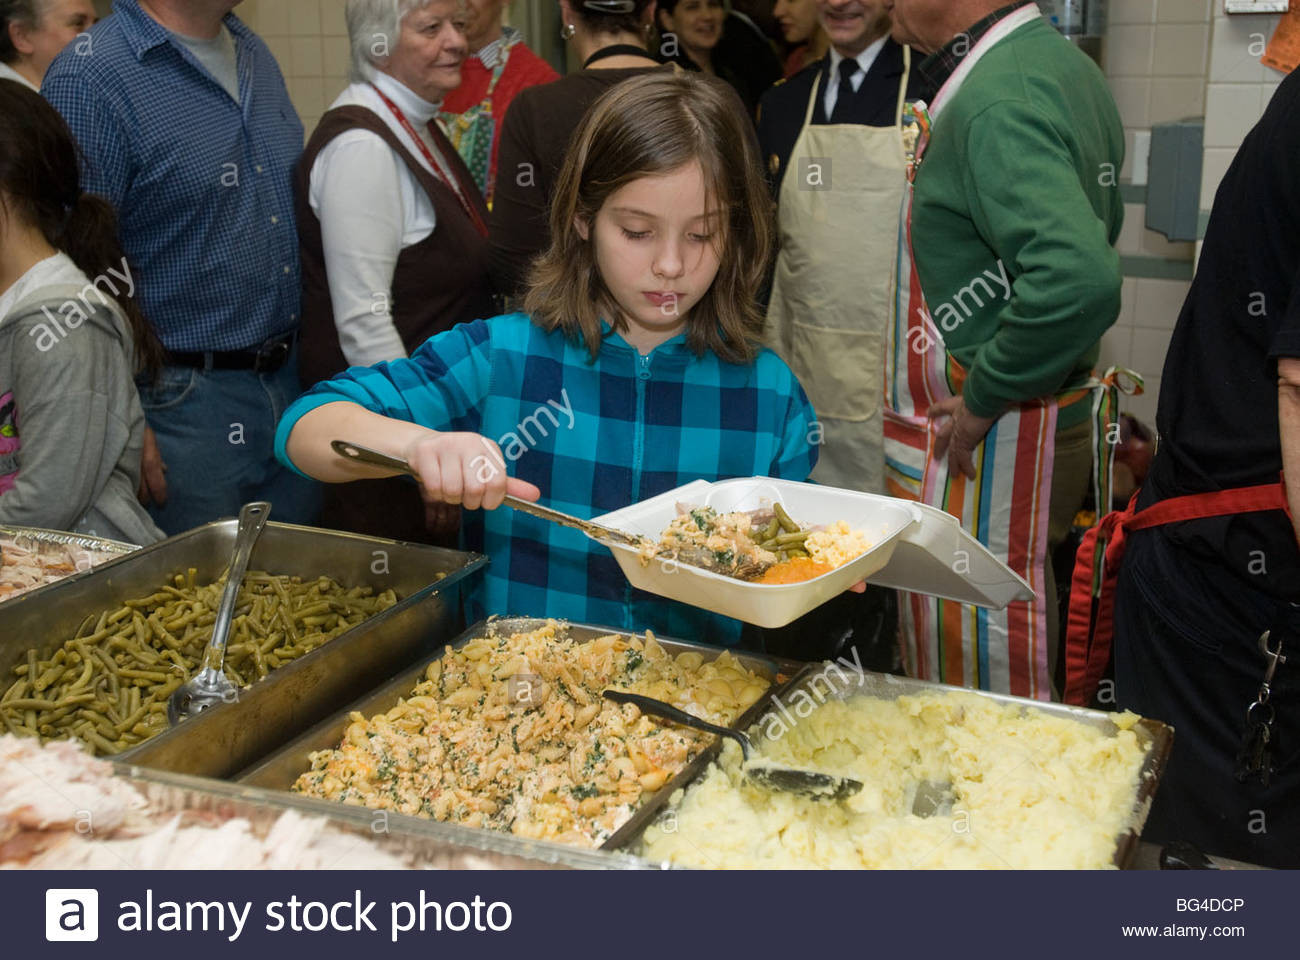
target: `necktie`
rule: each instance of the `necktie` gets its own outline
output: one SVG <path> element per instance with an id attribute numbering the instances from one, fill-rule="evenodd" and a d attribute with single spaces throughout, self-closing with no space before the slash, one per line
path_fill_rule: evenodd
<path id="1" fill-rule="evenodd" d="M 854 91 L 851 82 L 851 78 L 860 68 L 856 59 L 844 58 L 838 65 L 839 79 L 837 95 L 830 123 L 843 123 L 848 121 Z"/>

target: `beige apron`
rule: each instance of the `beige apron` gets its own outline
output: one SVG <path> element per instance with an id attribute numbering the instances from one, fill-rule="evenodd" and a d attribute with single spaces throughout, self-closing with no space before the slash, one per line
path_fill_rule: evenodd
<path id="1" fill-rule="evenodd" d="M 779 196 L 780 246 L 767 318 L 769 343 L 792 368 L 814 405 L 818 420 L 819 462 L 812 479 L 825 484 L 870 492 L 883 492 L 882 419 L 885 329 L 891 317 L 898 251 L 896 229 L 906 183 L 907 161 L 902 144 L 901 123 L 911 65 L 909 48 L 904 47 L 904 75 L 899 87 L 896 121 L 893 127 L 873 127 L 856 124 L 811 124 L 815 104 L 821 93 L 821 77 L 814 84 L 801 131 L 792 151 Z"/>

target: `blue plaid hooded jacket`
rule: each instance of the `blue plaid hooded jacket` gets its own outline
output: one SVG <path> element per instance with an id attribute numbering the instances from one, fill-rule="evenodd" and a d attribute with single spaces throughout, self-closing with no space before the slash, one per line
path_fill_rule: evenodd
<path id="1" fill-rule="evenodd" d="M 288 407 L 276 433 L 276 456 L 292 467 L 284 447 L 294 425 L 309 409 L 347 399 L 379 414 L 443 431 L 472 431 L 497 440 L 507 461 L 507 473 L 539 486 L 542 503 L 586 519 L 635 503 L 697 479 L 714 480 L 759 475 L 806 481 L 816 461 L 813 408 L 792 372 L 773 352 L 764 349 L 750 365 L 729 364 L 710 352 L 697 357 L 682 334 L 643 356 L 608 328 L 594 364 L 585 346 L 534 325 L 527 314 L 517 313 L 460 325 L 425 342 L 409 359 L 353 368 L 313 388 Z M 492 562 L 469 601 L 472 620 L 491 614 L 555 617 L 720 644 L 736 644 L 740 623 L 630 588 L 610 551 L 577 532 L 506 508 L 465 513 L 465 547 L 487 553 Z"/>

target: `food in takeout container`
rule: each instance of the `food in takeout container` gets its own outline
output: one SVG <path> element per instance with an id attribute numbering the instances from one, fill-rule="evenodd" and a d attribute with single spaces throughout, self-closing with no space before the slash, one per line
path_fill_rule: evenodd
<path id="1" fill-rule="evenodd" d="M 1135 804 L 1148 751 L 1134 729 L 1141 719 L 1133 713 L 1113 714 L 1111 730 L 1021 705 L 966 692 L 929 692 L 889 699 L 863 696 L 824 700 L 814 707 L 770 711 L 750 732 L 762 755 L 783 764 L 813 764 L 819 769 L 862 780 L 864 790 L 836 804 L 755 787 L 742 774 L 739 748 L 727 742 L 716 764 L 671 801 L 669 818 L 646 828 L 640 851 L 646 858 L 685 866 L 741 868 L 1018 868 L 1104 868 L 1114 866 L 1118 838 L 1135 826 Z M 950 808 L 927 817 L 913 813 L 914 794 L 925 783 L 951 783 Z"/>
<path id="2" fill-rule="evenodd" d="M 624 825 L 644 798 L 657 791 L 713 740 L 711 735 L 655 722 L 631 705 L 618 706 L 601 697 L 609 687 L 655 696 L 699 717 L 725 724 L 733 721 L 764 694 L 769 682 L 726 651 L 707 663 L 702 652 L 689 651 L 673 656 L 652 637 L 615 634 L 575 640 L 566 625 L 548 620 L 525 632 L 499 633 L 487 630 L 429 664 L 416 686 L 393 708 L 371 717 L 354 710 L 339 747 L 310 754 L 311 769 L 299 776 L 292 789 L 304 795 L 593 848 Z"/>
<path id="3" fill-rule="evenodd" d="M 191 569 L 149 595 L 126 600 L 117 608 L 86 619 L 78 631 L 45 659 L 33 647 L 11 668 L 12 681 L 0 698 L 0 731 L 48 740 L 76 737 L 97 753 L 116 755 L 168 729 L 166 708 L 169 695 L 199 669 L 215 618 L 224 579 L 205 585 L 196 583 L 196 571 Z M 376 593 L 369 587 L 346 588 L 326 576 L 307 580 L 250 570 L 242 583 L 225 660 L 225 674 L 238 687 L 245 687 L 398 602 L 392 589 Z"/>
<path id="4" fill-rule="evenodd" d="M 766 478 L 746 478 L 711 483 L 700 480 L 643 502 L 596 518 L 596 522 L 650 538 L 657 546 L 648 551 L 608 542 L 628 581 L 640 589 L 764 627 L 782 627 L 886 566 L 901 535 L 920 520 L 916 506 L 896 499 L 804 483 Z M 712 560 L 733 575 L 700 569 L 700 559 Z"/>

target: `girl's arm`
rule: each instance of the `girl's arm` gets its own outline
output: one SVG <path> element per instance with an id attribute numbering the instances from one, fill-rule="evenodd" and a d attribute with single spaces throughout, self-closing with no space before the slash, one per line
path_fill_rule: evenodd
<path id="1" fill-rule="evenodd" d="M 541 493 L 535 485 L 506 475 L 505 460 L 497 444 L 483 435 L 467 432 L 439 432 L 413 423 L 387 418 L 348 401 L 325 404 L 306 412 L 294 426 L 285 447 L 297 469 L 322 481 L 337 482 L 397 475 L 394 471 L 341 458 L 330 448 L 334 439 L 353 440 L 387 454 L 405 459 L 418 470 L 421 482 L 431 499 L 475 509 L 496 509 L 506 494 L 536 501 Z"/>

